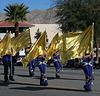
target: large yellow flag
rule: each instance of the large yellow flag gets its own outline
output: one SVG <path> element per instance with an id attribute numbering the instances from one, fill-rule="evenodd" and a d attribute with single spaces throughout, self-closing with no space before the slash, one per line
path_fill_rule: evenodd
<path id="1" fill-rule="evenodd" d="M 47 60 L 49 60 L 53 55 L 53 53 L 57 51 L 57 48 L 56 48 L 58 41 L 58 33 L 53 37 L 50 47 L 48 48 L 47 55 Z"/>
<path id="2" fill-rule="evenodd" d="M 4 37 L 0 42 L 0 56 L 3 56 L 11 52 L 11 33 L 6 33 Z"/>
<path id="3" fill-rule="evenodd" d="M 71 59 L 77 58 L 82 56 L 86 53 L 89 53 L 93 51 L 93 42 L 94 30 L 94 26 L 92 25 L 93 26 L 89 26 L 85 31 L 75 32 L 66 33 L 60 36 L 59 39 L 60 37 L 59 41 L 59 45 L 58 43 L 59 47 L 58 45 L 60 52 L 60 56 L 62 64 L 63 64 L 67 61 Z"/>
<path id="4" fill-rule="evenodd" d="M 30 34 L 30 30 L 29 29 L 22 32 L 22 33 L 15 37 L 11 38 L 11 46 L 13 50 L 13 56 L 17 54 L 16 53 L 23 49 L 24 48 L 30 47 L 31 45 L 31 39 Z"/>
<path id="5" fill-rule="evenodd" d="M 22 60 L 22 62 L 24 69 L 26 69 L 28 64 L 30 63 L 28 62 L 30 62 L 34 59 L 39 55 L 43 55 L 46 51 L 46 31 L 43 33 L 42 34 L 38 40 L 35 44 L 30 51 Z"/>
<path id="6" fill-rule="evenodd" d="M 57 50 L 59 50 L 59 53 L 61 64 L 64 64 L 66 61 L 65 57 L 66 53 L 66 35 L 62 35 L 58 37 L 58 39 Z"/>

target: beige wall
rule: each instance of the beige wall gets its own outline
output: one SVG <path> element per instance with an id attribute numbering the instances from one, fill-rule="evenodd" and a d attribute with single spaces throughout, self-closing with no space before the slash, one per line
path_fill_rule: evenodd
<path id="1" fill-rule="evenodd" d="M 41 33 L 42 31 L 42 33 L 46 30 L 49 41 L 48 45 L 46 46 L 48 46 L 52 39 L 58 31 L 59 35 L 61 35 L 61 30 L 60 30 L 58 25 L 56 24 L 34 24 L 35 26 L 30 28 L 30 31 L 32 43 L 35 43 L 36 40 L 34 38 L 35 34 L 35 32 L 36 34 L 38 27 Z M 22 50 L 18 53 L 20 53 L 20 55 L 25 55 L 24 50 Z M 0 33 L 1 40 L 2 38 L 3 40 L 3 38 L 5 34 L 6 33 Z M 15 36 L 13 35 L 15 34 L 11 34 L 11 37 Z"/>
<path id="2" fill-rule="evenodd" d="M 32 41 L 33 44 L 36 40 L 34 39 L 35 33 L 36 33 L 38 28 L 39 28 L 39 31 L 43 33 L 45 30 L 46 30 L 49 41 L 48 43 L 50 43 L 52 39 L 58 31 L 59 35 L 61 35 L 61 30 L 59 28 L 58 24 L 34 24 L 35 26 L 30 28 L 30 32 Z"/>

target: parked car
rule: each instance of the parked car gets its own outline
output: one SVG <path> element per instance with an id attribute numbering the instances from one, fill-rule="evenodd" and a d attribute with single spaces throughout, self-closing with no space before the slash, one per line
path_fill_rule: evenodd
<path id="1" fill-rule="evenodd" d="M 49 59 L 47 63 L 47 67 L 52 66 L 54 66 L 52 58 L 50 59 Z"/>
<path id="2" fill-rule="evenodd" d="M 16 65 L 18 66 L 22 66 L 22 60 L 21 62 L 22 58 L 23 57 L 19 57 L 18 59 L 17 57 Z"/>
<path id="3" fill-rule="evenodd" d="M 0 56 L 0 64 L 3 64 L 2 60 L 2 56 Z"/>
<path id="4" fill-rule="evenodd" d="M 81 60 L 83 59 L 79 58 L 75 58 L 75 59 L 68 60 L 67 64 L 66 62 L 66 67 L 71 68 L 81 68 Z"/>
<path id="5" fill-rule="evenodd" d="M 74 59 L 71 59 L 70 61 L 69 59 L 66 65 L 66 67 L 70 68 L 74 67 Z"/>
<path id="6" fill-rule="evenodd" d="M 74 61 L 74 67 L 77 68 L 81 68 L 81 58 L 75 58 Z"/>

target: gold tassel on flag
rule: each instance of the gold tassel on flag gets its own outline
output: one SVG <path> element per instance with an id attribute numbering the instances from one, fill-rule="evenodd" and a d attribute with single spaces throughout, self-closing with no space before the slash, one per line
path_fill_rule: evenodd
<path id="1" fill-rule="evenodd" d="M 40 55 L 43 55 L 46 51 L 46 32 L 45 30 L 43 34 L 42 32 L 42 34 L 38 40 L 35 44 L 30 51 L 22 60 L 22 64 L 25 70 L 27 67 L 27 66 L 29 63 L 30 62 L 34 59 Z"/>
<path id="2" fill-rule="evenodd" d="M 22 33 L 15 37 L 11 38 L 11 42 L 12 40 L 11 45 L 11 46 L 13 50 L 13 56 L 17 55 L 15 54 L 17 53 L 24 48 L 30 47 L 31 45 L 31 39 L 30 34 L 30 30 L 26 30 L 22 32 Z"/>

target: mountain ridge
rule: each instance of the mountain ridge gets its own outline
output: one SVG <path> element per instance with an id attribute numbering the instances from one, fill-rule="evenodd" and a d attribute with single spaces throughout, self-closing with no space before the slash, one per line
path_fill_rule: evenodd
<path id="1" fill-rule="evenodd" d="M 26 15 L 27 21 L 24 21 L 24 23 L 37 24 L 55 24 L 57 20 L 56 21 L 55 15 L 56 9 L 57 11 L 56 7 L 52 7 L 54 8 L 44 9 L 37 9 L 30 11 L 31 12 Z M 0 21 L 5 20 L 7 18 L 6 13 L 0 13 Z"/>

